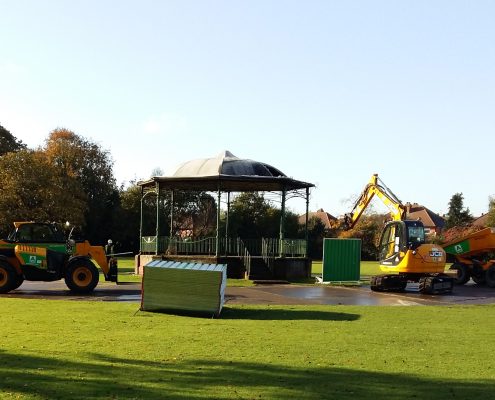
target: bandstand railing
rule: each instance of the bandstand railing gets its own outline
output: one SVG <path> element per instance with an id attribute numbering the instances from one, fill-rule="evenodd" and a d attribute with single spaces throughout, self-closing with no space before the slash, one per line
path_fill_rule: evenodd
<path id="1" fill-rule="evenodd" d="M 276 257 L 306 257 L 307 253 L 306 242 L 304 239 L 285 239 L 281 240 L 277 238 L 244 239 L 236 238 L 219 238 L 217 250 L 217 237 L 181 238 L 162 236 L 158 237 L 154 236 L 143 236 L 141 239 L 141 254 L 190 255 L 219 256 L 232 256 L 245 257 L 246 249 L 250 256 L 259 257 L 263 257 L 268 264 L 270 260 Z"/>

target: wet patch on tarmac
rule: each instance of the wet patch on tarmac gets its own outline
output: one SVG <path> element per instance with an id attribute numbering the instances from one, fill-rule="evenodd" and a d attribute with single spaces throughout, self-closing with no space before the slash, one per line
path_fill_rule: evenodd
<path id="1" fill-rule="evenodd" d="M 368 286 L 356 286 L 350 287 L 319 285 L 312 286 L 308 285 L 261 285 L 249 288 L 229 288 L 227 299 L 227 303 L 236 304 L 315 304 L 338 305 L 404 306 L 423 305 L 451 305 L 484 304 L 495 304 L 495 289 L 471 284 L 463 286 L 456 286 L 453 293 L 449 295 L 424 295 L 418 292 L 418 285 L 410 284 L 405 292 L 399 293 L 386 293 L 372 292 Z"/>
<path id="2" fill-rule="evenodd" d="M 36 299 L 94 301 L 112 301 L 139 302 L 141 299 L 141 284 L 126 284 L 104 283 L 99 283 L 93 293 L 84 295 L 79 294 L 75 294 L 68 290 L 63 281 L 47 282 L 31 282 L 25 281 L 20 288 L 14 291 L 1 295 L 3 297 L 17 298 Z"/>
<path id="3" fill-rule="evenodd" d="M 227 287 L 225 295 L 225 305 L 244 304 L 290 305 L 320 304 L 327 305 L 413 306 L 430 305 L 459 305 L 482 304 L 495 304 L 495 288 L 492 288 L 470 284 L 455 287 L 453 293 L 449 295 L 424 295 L 419 293 L 417 285 L 410 284 L 404 293 L 384 293 L 372 292 L 368 286 L 355 286 L 351 287 L 320 285 L 303 285 L 289 284 L 287 285 L 259 285 L 251 287 Z M 63 281 L 54 282 L 24 282 L 20 288 L 7 294 L 0 295 L 4 297 L 34 299 L 104 301 L 141 302 L 141 283 L 130 283 L 118 284 L 102 282 L 98 285 L 94 292 L 88 295 L 75 295 L 68 290 Z"/>

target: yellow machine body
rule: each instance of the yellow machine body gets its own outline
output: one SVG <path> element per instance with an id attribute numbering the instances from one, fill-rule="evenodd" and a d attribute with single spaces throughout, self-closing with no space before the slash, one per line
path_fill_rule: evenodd
<path id="1" fill-rule="evenodd" d="M 380 239 L 379 250 L 380 269 L 385 272 L 390 273 L 417 274 L 432 274 L 444 272 L 446 261 L 446 254 L 442 247 L 425 243 L 424 227 L 421 221 L 406 221 L 406 208 L 399 199 L 384 183 L 379 180 L 378 175 L 374 174 L 356 202 L 351 213 L 346 214 L 344 218 L 344 225 L 346 229 L 352 229 L 357 223 L 372 200 L 376 196 L 387 206 L 391 213 L 392 221 L 385 225 Z"/>

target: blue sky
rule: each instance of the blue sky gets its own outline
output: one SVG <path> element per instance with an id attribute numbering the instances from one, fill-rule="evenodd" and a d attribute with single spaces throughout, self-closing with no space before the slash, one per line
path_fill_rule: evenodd
<path id="1" fill-rule="evenodd" d="M 489 1 L 55 1 L 0 0 L 0 123 L 31 147 L 41 145 L 51 130 L 62 126 L 93 140 L 112 153 L 118 182 L 149 177 L 154 167 L 170 174 L 180 163 L 191 159 L 214 156 L 226 149 L 238 156 L 271 163 L 291 177 L 317 184 L 312 194 L 311 209 L 323 208 L 336 216 L 349 210 L 348 199 L 357 196 L 374 172 L 404 201 L 419 202 L 440 213 L 447 212 L 451 195 L 462 191 L 465 205 L 476 215 L 487 211 L 488 197 L 495 194 L 493 167 L 495 112 L 495 2 Z M 301 202 L 287 205 L 296 211 L 305 209 Z"/>

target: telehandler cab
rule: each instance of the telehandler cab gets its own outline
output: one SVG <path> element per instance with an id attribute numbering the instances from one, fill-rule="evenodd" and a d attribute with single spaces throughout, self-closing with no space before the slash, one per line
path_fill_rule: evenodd
<path id="1" fill-rule="evenodd" d="M 24 280 L 35 281 L 53 281 L 63 279 L 70 290 L 77 293 L 91 293 L 97 285 L 99 280 L 99 273 L 95 263 L 100 267 L 107 281 L 118 282 L 117 261 L 112 255 L 106 255 L 103 246 L 92 246 L 87 240 L 81 241 L 75 241 L 70 236 L 66 239 L 62 230 L 55 224 L 32 222 L 14 222 L 14 228 L 7 238 L 0 240 L 0 293 L 6 293 L 19 287 Z"/>

